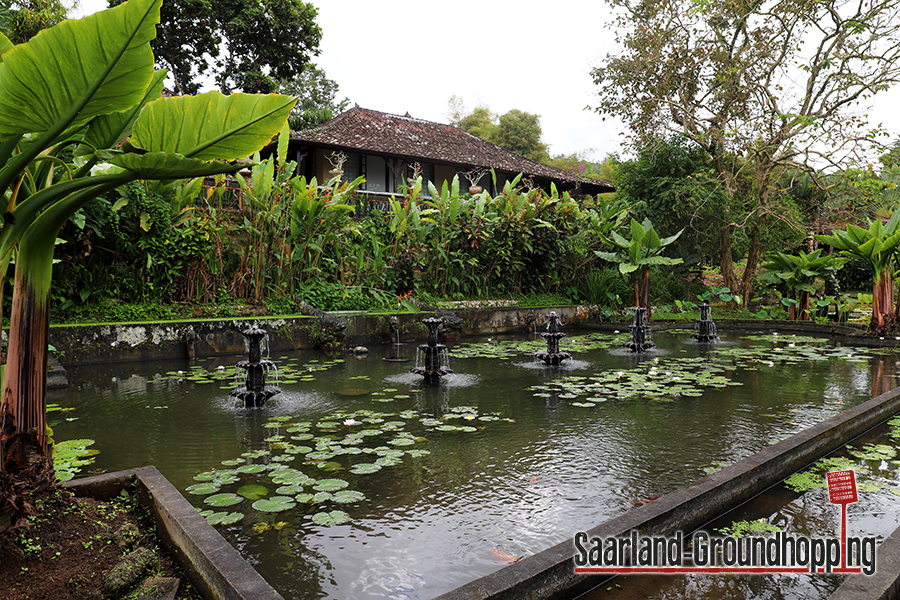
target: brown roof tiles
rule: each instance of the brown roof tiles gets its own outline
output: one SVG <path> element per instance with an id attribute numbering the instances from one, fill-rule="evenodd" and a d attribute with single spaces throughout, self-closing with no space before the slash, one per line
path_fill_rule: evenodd
<path id="1" fill-rule="evenodd" d="M 567 171 L 529 159 L 484 140 L 453 126 L 355 107 L 316 127 L 291 134 L 291 141 L 360 152 L 408 158 L 469 169 L 473 168 L 491 168 L 500 171 L 544 178 L 573 186 L 578 182 L 592 187 L 591 193 L 614 190 L 613 186 L 600 181 L 578 177 Z"/>

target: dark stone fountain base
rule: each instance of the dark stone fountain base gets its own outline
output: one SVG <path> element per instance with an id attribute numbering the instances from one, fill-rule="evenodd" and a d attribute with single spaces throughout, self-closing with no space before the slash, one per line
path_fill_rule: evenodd
<path id="1" fill-rule="evenodd" d="M 441 318 L 431 317 L 421 321 L 426 325 L 428 332 L 428 343 L 418 346 L 418 350 L 424 356 L 423 367 L 414 367 L 410 372 L 423 376 L 425 385 L 435 385 L 440 383 L 442 377 L 453 372 L 447 365 L 447 353 L 446 346 L 438 343 L 438 327 L 443 322 Z"/>
<path id="2" fill-rule="evenodd" d="M 559 343 L 561 338 L 566 337 L 566 334 L 559 331 L 560 320 L 555 311 L 551 311 L 548 317 L 548 332 L 541 333 L 547 344 L 547 352 L 538 352 L 534 354 L 535 359 L 543 361 L 547 365 L 558 365 L 563 361 L 571 358 L 571 354 L 559 351 Z"/>
<path id="3" fill-rule="evenodd" d="M 248 344 L 249 360 L 239 361 L 236 365 L 239 371 L 245 371 L 245 387 L 241 389 L 235 389 L 229 395 L 242 400 L 246 408 L 256 408 L 264 406 L 269 399 L 282 392 L 280 388 L 266 385 L 266 374 L 271 370 L 275 370 L 275 365 L 271 360 L 261 358 L 261 341 L 266 337 L 266 332 L 255 325 L 243 332 Z"/>

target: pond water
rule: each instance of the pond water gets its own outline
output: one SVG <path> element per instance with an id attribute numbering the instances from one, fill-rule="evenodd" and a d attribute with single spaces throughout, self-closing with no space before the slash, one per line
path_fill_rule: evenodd
<path id="1" fill-rule="evenodd" d="M 574 355 L 559 368 L 534 363 L 532 353 L 546 348 L 541 340 L 481 339 L 448 344 L 453 373 L 438 387 L 427 387 L 408 370 L 415 365 L 416 342 L 372 348 L 366 357 L 306 352 L 270 356 L 279 369 L 277 385 L 284 390 L 263 409 L 244 409 L 228 393 L 235 385 L 234 356 L 208 360 L 70 367 L 70 389 L 49 394 L 51 427 L 57 440 L 92 439 L 99 454 L 87 470 L 117 470 L 153 464 L 197 507 L 222 523 L 216 527 L 286 599 L 337 598 L 430 598 L 503 567 L 509 561 L 541 551 L 603 521 L 686 484 L 870 398 L 895 379 L 894 353 L 830 347 L 818 340 L 767 333 L 726 337 L 714 346 L 687 343 L 689 332 L 655 335 L 658 350 L 640 358 L 618 350 L 626 336 L 593 333 L 564 339 L 560 349 Z"/>

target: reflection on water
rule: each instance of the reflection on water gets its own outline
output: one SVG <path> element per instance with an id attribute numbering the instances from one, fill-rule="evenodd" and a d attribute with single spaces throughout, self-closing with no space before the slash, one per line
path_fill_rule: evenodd
<path id="1" fill-rule="evenodd" d="M 261 409 L 245 410 L 227 395 L 234 382 L 197 383 L 186 377 L 191 365 L 187 361 L 70 368 L 71 389 L 52 394 L 49 400 L 75 410 L 50 414 L 57 439 L 92 438 L 99 453 L 95 468 L 115 470 L 153 464 L 181 491 L 195 482 L 192 476 L 248 451 L 267 447 L 265 423 L 274 415 L 315 423 L 335 410 L 418 411 L 422 417 L 439 417 L 454 406 L 473 406 L 482 414 L 497 412 L 516 421 L 482 423 L 474 433 L 443 433 L 431 430 L 417 446 L 432 453 L 368 475 L 338 472 L 368 500 L 340 507 L 351 515 L 350 523 L 325 528 L 312 523 L 309 516 L 318 509 L 301 505 L 289 512 L 265 515 L 243 505 L 244 521 L 219 529 L 287 600 L 330 597 L 429 598 L 505 566 L 498 556 L 528 556 L 634 507 L 639 499 L 659 496 L 702 477 L 713 463 L 731 463 L 865 400 L 894 379 L 893 358 L 878 357 L 867 364 L 832 358 L 779 363 L 779 367 L 756 370 L 729 367 L 728 377 L 743 384 L 722 389 L 704 388 L 702 395 L 692 397 L 608 399 L 588 408 L 559 392 L 537 396 L 528 388 L 575 375 L 586 376 L 636 368 L 665 370 L 666 360 L 710 355 L 718 349 L 682 343 L 683 335 L 656 335 L 659 351 L 647 357 L 622 356 L 604 349 L 578 352 L 576 343 L 566 345 L 574 357 L 559 367 L 534 368 L 532 347 L 502 358 L 453 358 L 454 371 L 437 386 L 425 387 L 407 364 L 388 361 L 399 352 L 393 345 L 372 349 L 364 360 L 353 358 L 320 371 L 310 367 L 323 356 L 308 352 L 272 357 L 282 371 L 305 370 L 313 380 L 280 381 L 283 392 Z M 201 363 L 211 371 L 235 362 L 226 357 Z M 252 527 L 258 521 L 285 524 L 258 534 Z M 721 348 L 742 348 L 751 343 L 733 338 Z M 337 394 L 352 387 L 359 395 Z M 187 496 L 198 507 L 203 498 Z"/>

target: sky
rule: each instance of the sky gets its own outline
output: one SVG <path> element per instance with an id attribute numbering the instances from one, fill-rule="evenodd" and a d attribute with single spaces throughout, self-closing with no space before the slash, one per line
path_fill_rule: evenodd
<path id="1" fill-rule="evenodd" d="M 577 153 L 583 158 L 599 161 L 611 153 L 627 154 L 621 149 L 625 127 L 617 121 L 603 118 L 585 107 L 595 106 L 597 90 L 589 73 L 613 48 L 613 32 L 605 27 L 610 10 L 603 0 L 556 0 L 552 2 L 527 3 L 504 0 L 455 0 L 451 2 L 427 2 L 418 0 L 310 0 L 318 10 L 317 22 L 323 32 L 319 56 L 312 59 L 339 87 L 339 97 L 364 108 L 444 123 L 449 121 L 449 99 L 454 95 L 461 97 L 468 111 L 482 104 L 498 115 L 514 109 L 539 115 L 545 141 L 552 156 Z M 892 130 L 892 138 L 900 134 L 900 87 L 877 97 L 869 114 L 873 123 L 882 123 Z M 107 0 L 81 0 L 83 15 L 105 8 Z"/>

